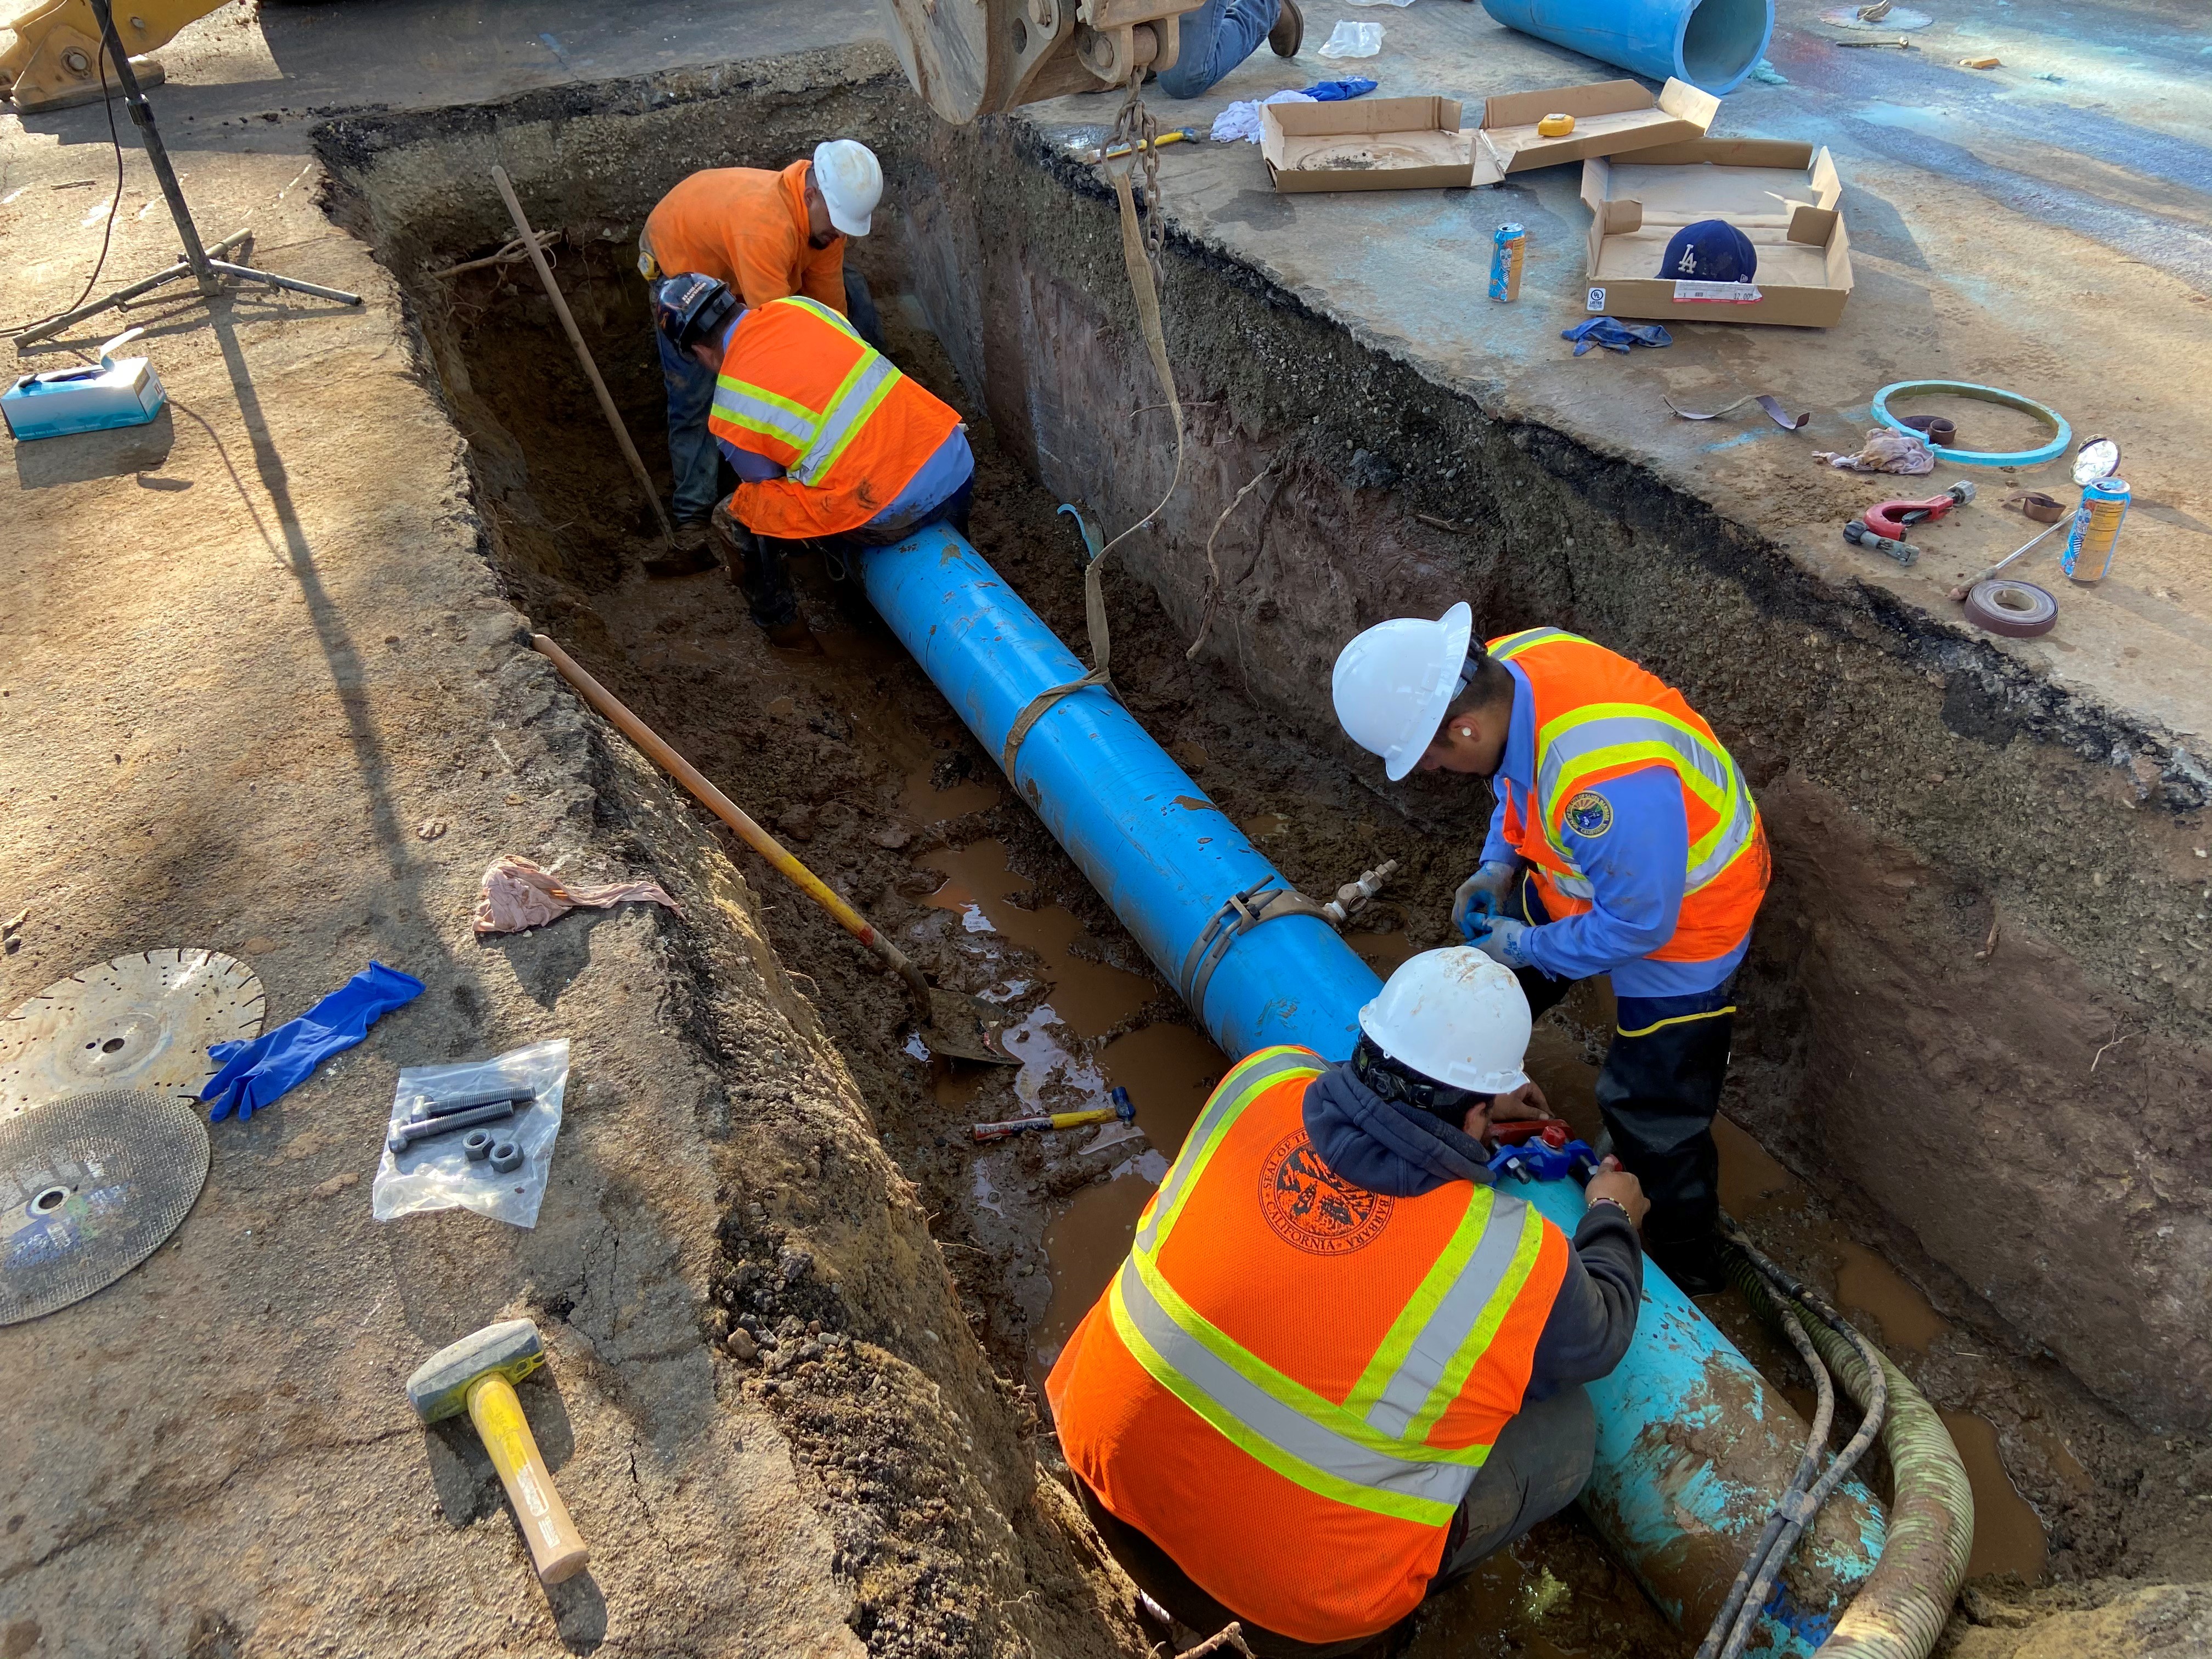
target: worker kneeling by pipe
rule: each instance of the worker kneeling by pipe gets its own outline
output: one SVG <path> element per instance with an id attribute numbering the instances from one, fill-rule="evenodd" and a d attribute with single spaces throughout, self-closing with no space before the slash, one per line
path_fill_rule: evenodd
<path id="1" fill-rule="evenodd" d="M 1583 1383 L 1608 1375 L 1631 1344 L 1641 1298 L 1640 1184 L 1610 1164 L 1592 1177 L 1573 1241 L 1529 1205 L 1497 1188 L 1486 1165 L 1491 1121 L 1545 1115 L 1543 1096 L 1521 1069 L 1532 1018 L 1515 975 L 1480 951 L 1457 946 L 1411 957 L 1359 1013 L 1361 1036 L 1348 1063 L 1334 1066 L 1301 1046 L 1257 1050 L 1223 1078 L 1139 1223 L 1133 1251 L 1064 1349 L 1046 1385 L 1061 1442 L 1087 1511 L 1136 1583 L 1179 1621 L 1208 1634 L 1235 1619 L 1261 1656 L 1388 1654 L 1423 1600 L 1575 1499 L 1591 1472 L 1596 1427 Z"/>
<path id="2" fill-rule="evenodd" d="M 676 350 L 717 373 L 708 427 L 740 480 L 730 499 L 714 510 L 711 526 L 728 552 L 730 573 L 746 593 L 754 619 L 777 646 L 811 647 L 785 565 L 786 544 L 811 541 L 833 552 L 890 545 L 930 526 L 945 522 L 966 534 L 974 461 L 957 411 L 902 374 L 838 312 L 813 298 L 794 295 L 748 308 L 714 277 L 689 273 L 667 277 L 655 286 L 655 324 Z"/>

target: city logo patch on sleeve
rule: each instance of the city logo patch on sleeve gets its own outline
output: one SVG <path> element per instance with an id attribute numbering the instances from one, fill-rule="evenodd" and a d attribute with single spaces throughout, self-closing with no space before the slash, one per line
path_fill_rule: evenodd
<path id="1" fill-rule="evenodd" d="M 1593 790 L 1584 790 L 1569 800 L 1563 818 L 1566 826 L 1584 839 L 1595 839 L 1606 834 L 1613 823 L 1613 812 L 1610 802 L 1603 796 Z"/>

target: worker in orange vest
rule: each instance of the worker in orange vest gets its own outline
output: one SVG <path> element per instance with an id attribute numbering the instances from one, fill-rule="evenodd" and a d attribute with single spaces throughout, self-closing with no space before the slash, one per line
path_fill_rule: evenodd
<path id="1" fill-rule="evenodd" d="M 836 552 L 890 544 L 940 521 L 965 534 L 974 461 L 958 413 L 902 373 L 861 337 L 845 316 L 811 297 L 789 296 L 748 308 L 715 278 L 688 273 L 662 279 L 654 290 L 658 328 L 673 349 L 715 373 L 708 429 L 739 479 L 732 495 L 713 513 L 712 524 L 730 552 L 730 572 L 749 595 L 753 617 L 777 645 L 814 649 L 785 567 L 786 544 L 811 541 Z"/>
<path id="2" fill-rule="evenodd" d="M 871 149 L 854 140 L 829 140 L 779 172 L 744 167 L 703 169 L 690 175 L 659 200 L 640 237 L 640 268 L 649 284 L 677 274 L 698 273 L 717 279 L 750 307 L 800 294 L 848 317 L 871 345 L 884 350 L 878 315 L 864 279 L 844 264 L 848 237 L 866 237 L 882 191 L 881 167 Z M 675 484 L 672 517 L 677 528 L 676 556 L 647 562 L 651 575 L 684 574 L 713 568 L 708 541 L 711 510 L 720 490 L 720 458 L 707 426 L 715 380 L 689 356 L 672 351 L 656 330 L 666 393 L 670 454 Z"/>
<path id="3" fill-rule="evenodd" d="M 1470 607 L 1460 603 L 1439 620 L 1395 619 L 1364 631 L 1339 654 L 1332 686 L 1340 723 L 1398 780 L 1416 767 L 1488 779 L 1497 797 L 1479 869 L 1456 892 L 1453 917 L 1468 938 L 1516 973 L 1539 1014 L 1585 976 L 1608 975 L 1619 1013 L 1596 1092 L 1613 1146 L 1651 1195 L 1646 1242 L 1653 1260 L 1692 1294 L 1721 1289 L 1717 1153 L 1711 1129 L 1727 1072 L 1734 1006 L 1729 994 L 1770 877 L 1770 858 L 1755 799 L 1733 757 L 1678 692 L 1626 659 L 1574 634 L 1544 627 L 1474 644 Z"/>
<path id="4" fill-rule="evenodd" d="M 1409 958 L 1358 1015 L 1360 1035 L 1348 1063 L 1333 1066 L 1304 1047 L 1261 1049 L 1232 1068 L 1214 1091 L 1138 1223 L 1133 1250 L 1056 1359 L 1046 1385 L 1057 1432 L 1086 1512 L 1156 1610 L 1208 1636 L 1236 1619 L 1255 1654 L 1284 1657 L 1388 1654 L 1423 1600 L 1575 1499 L 1592 1468 L 1596 1424 L 1583 1384 L 1609 1374 L 1633 1336 L 1641 1297 L 1640 1190 L 1635 1177 L 1608 1165 L 1590 1176 L 1573 1241 L 1534 1207 L 1496 1187 L 1486 1164 L 1491 1119 L 1542 1115 L 1543 1097 L 1522 1069 L 1531 1014 L 1514 976 L 1480 951 L 1462 945 Z"/>

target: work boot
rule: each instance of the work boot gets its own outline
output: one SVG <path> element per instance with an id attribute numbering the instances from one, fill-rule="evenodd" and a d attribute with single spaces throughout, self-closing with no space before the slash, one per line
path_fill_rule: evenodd
<path id="1" fill-rule="evenodd" d="M 1296 0 L 1280 0 L 1279 15 L 1267 37 L 1269 45 L 1275 55 L 1284 58 L 1296 58 L 1302 46 L 1304 29 L 1303 16 Z"/>
<path id="2" fill-rule="evenodd" d="M 718 562 L 709 544 L 709 527 L 705 522 L 690 521 L 676 525 L 667 551 L 645 559 L 641 563 L 649 578 L 662 580 L 698 574 L 714 568 Z"/>

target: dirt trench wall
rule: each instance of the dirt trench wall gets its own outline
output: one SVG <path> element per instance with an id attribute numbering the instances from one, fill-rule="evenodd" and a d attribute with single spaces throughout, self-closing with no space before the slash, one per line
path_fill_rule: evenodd
<path id="1" fill-rule="evenodd" d="M 1318 745 L 1341 745 L 1327 696 L 1334 653 L 1360 627 L 1468 599 L 1490 635 L 1542 623 L 1573 628 L 1637 659 L 1680 687 L 1732 746 L 1758 791 L 1777 854 L 1777 877 L 1742 988 L 1733 1113 L 1824 1188 L 1850 1182 L 1911 1231 L 1926 1255 L 1910 1267 L 1948 1308 L 2051 1352 L 2107 1399 L 2154 1424 L 2203 1424 L 2212 1409 L 2201 1307 L 2212 1261 L 2212 1139 L 2199 1107 L 2212 1074 L 2212 987 L 2199 972 L 2206 902 L 2203 773 L 2185 754 L 1864 590 L 1820 584 L 1741 526 L 1552 430 L 1497 421 L 1208 248 L 1174 240 L 1167 263 L 1165 327 L 1193 440 L 1181 490 L 1108 580 L 1144 580 L 1193 635 L 1206 607 L 1207 536 L 1242 487 L 1270 474 L 1218 533 L 1219 604 L 1206 648 Z M 1174 447 L 1161 396 L 1139 342 L 1109 194 L 1013 120 L 929 134 L 928 173 L 901 194 L 916 292 L 1007 448 L 1025 452 L 1044 483 L 1121 528 L 1151 511 L 1168 488 Z M 1476 862 L 1486 803 L 1451 785 L 1416 779 L 1405 803 Z"/>

